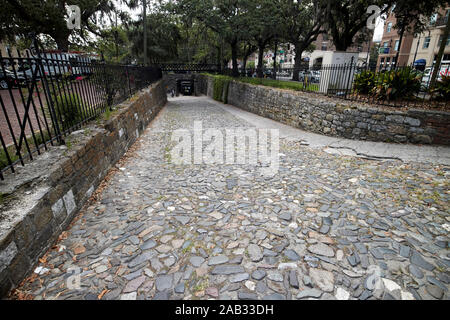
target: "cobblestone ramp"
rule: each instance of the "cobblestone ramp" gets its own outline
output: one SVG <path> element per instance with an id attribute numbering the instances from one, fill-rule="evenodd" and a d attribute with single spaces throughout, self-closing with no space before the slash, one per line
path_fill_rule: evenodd
<path id="1" fill-rule="evenodd" d="M 194 120 L 202 120 L 204 128 L 252 127 L 249 123 L 216 106 L 206 99 L 176 99 L 170 102 L 111 176 L 97 196 L 42 260 L 32 276 L 15 293 L 14 297 L 41 299 L 372 299 L 448 299 L 449 278 L 449 167 L 396 161 L 377 161 L 331 154 L 304 146 L 297 142 L 280 140 L 280 166 L 278 174 L 270 178 L 262 176 L 253 165 L 173 165 L 168 154 L 172 130 L 180 128 L 192 129 Z"/>

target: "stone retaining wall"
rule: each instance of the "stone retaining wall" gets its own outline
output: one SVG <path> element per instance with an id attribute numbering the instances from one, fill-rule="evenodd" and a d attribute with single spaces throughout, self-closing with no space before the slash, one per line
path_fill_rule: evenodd
<path id="1" fill-rule="evenodd" d="M 413 109 L 406 111 L 401 111 L 393 109 L 372 107 L 355 102 L 331 98 L 317 94 L 291 91 L 247 84 L 231 80 L 228 90 L 228 103 L 245 110 L 289 125 L 309 131 L 322 134 L 359 140 L 366 140 L 387 142 L 450 145 L 450 112 L 419 110 Z M 213 97 L 214 81 L 212 77 L 199 75 L 198 80 L 203 94 Z"/>
<path id="2" fill-rule="evenodd" d="M 15 287 L 32 271 L 38 260 L 53 244 L 61 233 L 69 224 L 96 189 L 109 171 L 137 139 L 149 123 L 168 101 L 162 80 L 146 89 L 142 90 L 130 99 L 116 107 L 109 119 L 103 119 L 97 125 L 91 124 L 66 138 L 66 146 L 54 147 L 23 168 L 18 168 L 17 173 L 6 176 L 4 181 L 0 181 L 0 252 L 0 297 L 6 295 L 8 291 Z"/>

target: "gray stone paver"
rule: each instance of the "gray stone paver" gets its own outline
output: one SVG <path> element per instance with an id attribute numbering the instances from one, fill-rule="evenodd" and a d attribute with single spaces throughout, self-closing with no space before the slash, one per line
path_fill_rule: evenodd
<path id="1" fill-rule="evenodd" d="M 448 299 L 450 255 L 448 250 L 450 225 L 449 206 L 449 167 L 436 164 L 407 163 L 399 161 L 380 161 L 330 154 L 318 149 L 306 147 L 297 141 L 281 140 L 279 173 L 271 178 L 263 177 L 252 165 L 175 165 L 167 162 L 171 131 L 178 128 L 192 128 L 194 120 L 202 120 L 204 128 L 251 127 L 252 125 L 206 99 L 177 99 L 170 102 L 141 138 L 135 151 L 130 152 L 110 179 L 98 200 L 86 207 L 82 215 L 48 254 L 46 262 L 39 264 L 39 281 L 27 282 L 18 289 L 38 299 L 91 299 L 99 296 L 103 299 L 439 299 Z M 74 269 L 79 267 L 81 287 L 69 289 L 66 284 Z M 373 282 L 377 271 L 382 280 Z"/>

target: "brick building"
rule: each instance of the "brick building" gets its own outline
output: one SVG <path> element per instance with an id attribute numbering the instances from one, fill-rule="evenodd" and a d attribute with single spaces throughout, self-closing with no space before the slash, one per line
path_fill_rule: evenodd
<path id="1" fill-rule="evenodd" d="M 400 34 L 394 27 L 396 23 L 396 18 L 391 9 L 388 13 L 387 16 L 384 27 L 383 34 L 380 45 L 380 53 L 378 59 L 377 66 L 377 70 L 390 69 L 396 66 L 396 65 L 401 66 L 407 65 L 412 47 L 412 43 L 414 38 L 412 34 L 405 32 L 402 40 L 401 47 L 399 47 L 400 43 Z M 398 60 L 397 62 L 396 60 L 397 53 L 399 53 Z"/>

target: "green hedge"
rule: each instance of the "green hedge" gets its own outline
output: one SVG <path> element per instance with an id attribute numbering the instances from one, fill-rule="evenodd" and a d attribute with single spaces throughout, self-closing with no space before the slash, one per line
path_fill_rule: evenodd
<path id="1" fill-rule="evenodd" d="M 354 87 L 355 91 L 362 94 L 373 96 L 378 99 L 387 100 L 393 100 L 405 98 L 412 98 L 421 91 L 421 74 L 415 70 L 409 67 L 394 70 L 376 73 L 371 71 L 365 71 L 355 76 Z"/>
<path id="2" fill-rule="evenodd" d="M 222 95 L 225 91 L 225 101 L 227 96 L 229 83 L 232 80 L 255 85 L 260 85 L 277 88 L 298 91 L 318 91 L 320 85 L 316 84 L 310 84 L 305 88 L 303 83 L 299 82 L 277 80 L 264 78 L 255 78 L 243 77 L 235 78 L 227 76 L 219 75 L 207 74 L 203 74 L 213 77 L 214 81 L 214 85 L 213 98 L 218 101 L 226 103 L 227 102 L 222 100 Z"/>
<path id="3" fill-rule="evenodd" d="M 227 100 L 229 84 L 232 78 L 231 78 L 224 76 L 214 76 L 214 83 L 213 98 L 214 100 L 222 102 L 226 104 Z"/>
<path id="4" fill-rule="evenodd" d="M 449 101 L 450 99 L 450 74 L 444 74 L 440 77 L 442 77 L 442 79 L 438 81 L 436 81 L 435 88 L 433 88 L 432 92 L 436 97 L 436 98 L 440 99 L 444 101 Z"/>
<path id="5" fill-rule="evenodd" d="M 372 71 L 368 70 L 367 71 L 363 71 L 355 76 L 354 85 L 354 87 L 355 91 L 361 94 L 370 94 L 375 86 L 376 84 L 376 73 Z"/>

